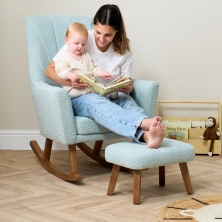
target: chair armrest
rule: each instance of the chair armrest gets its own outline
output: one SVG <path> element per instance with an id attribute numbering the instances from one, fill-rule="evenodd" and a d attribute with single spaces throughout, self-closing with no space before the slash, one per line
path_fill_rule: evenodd
<path id="1" fill-rule="evenodd" d="M 45 137 L 56 141 L 61 143 L 65 145 L 70 144 L 74 144 L 76 139 L 77 133 L 76 125 L 71 103 L 71 99 L 69 97 L 67 92 L 62 88 L 56 86 L 52 86 L 44 82 L 40 81 L 31 81 L 31 87 L 32 95 L 36 111 L 39 126 L 41 135 Z"/>
<path id="2" fill-rule="evenodd" d="M 159 85 L 158 83 L 154 81 L 144 80 L 135 79 L 133 82 L 134 89 L 132 93 L 130 94 L 134 99 L 140 107 L 144 109 L 146 113 L 149 118 L 154 117 L 156 114 L 156 107 L 157 99 L 158 95 Z"/>

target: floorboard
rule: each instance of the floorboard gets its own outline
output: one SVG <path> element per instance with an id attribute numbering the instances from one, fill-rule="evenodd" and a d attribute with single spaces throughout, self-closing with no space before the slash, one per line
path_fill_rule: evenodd
<path id="1" fill-rule="evenodd" d="M 80 151 L 77 151 L 78 159 L 78 168 L 83 177 L 82 181 L 72 182 L 65 182 L 51 175 L 42 167 L 32 151 L 0 150 L 0 221 L 3 222 L 52 222 L 64 222 L 68 221 L 85 222 L 91 221 L 100 222 L 132 222 L 153 222 L 158 221 L 156 215 L 161 208 L 168 203 L 189 197 L 201 195 L 222 193 L 222 157 L 217 156 L 209 157 L 206 155 L 197 155 L 194 161 L 188 163 L 188 166 L 194 191 L 194 195 L 187 195 L 183 183 L 179 165 L 166 166 L 166 187 L 158 187 L 158 169 L 150 169 L 142 172 L 141 201 L 141 205 L 133 205 L 133 174 L 130 172 L 120 172 L 115 191 L 115 195 L 111 196 L 106 196 L 111 170 L 111 169 L 103 167 L 88 157 Z M 68 151 L 52 151 L 52 162 L 61 169 L 67 171 L 69 170 L 68 157 Z"/>

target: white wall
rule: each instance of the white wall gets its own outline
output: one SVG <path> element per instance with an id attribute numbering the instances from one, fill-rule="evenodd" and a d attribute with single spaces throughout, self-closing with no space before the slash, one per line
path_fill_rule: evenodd
<path id="1" fill-rule="evenodd" d="M 117 4 L 120 8 L 124 18 L 129 39 L 130 38 L 134 55 L 133 71 L 134 75 L 133 78 L 138 78 L 155 80 L 160 83 L 159 99 L 164 100 L 222 100 L 222 91 L 221 87 L 222 81 L 222 0 L 136 0 L 121 0 L 109 1 L 98 0 L 94 1 L 88 0 L 67 0 L 63 1 L 59 0 L 0 0 L 0 31 L 1 29 L 0 53 L 0 136 L 14 134 L 11 132 L 20 132 L 24 136 L 27 132 L 34 131 L 38 131 L 38 126 L 29 88 L 28 69 L 26 47 L 25 24 L 25 20 L 27 16 L 36 15 L 80 15 L 93 16 L 99 7 L 104 4 L 109 3 Z M 0 149 L 2 144 L 0 141 Z"/>

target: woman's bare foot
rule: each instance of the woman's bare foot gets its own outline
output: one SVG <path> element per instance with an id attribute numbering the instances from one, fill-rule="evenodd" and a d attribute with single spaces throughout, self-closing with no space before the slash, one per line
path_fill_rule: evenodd
<path id="1" fill-rule="evenodd" d="M 152 124 L 151 122 L 150 130 L 145 132 L 143 137 L 145 141 L 147 144 L 148 148 L 158 148 L 164 137 L 164 128 L 161 122 L 156 119 L 153 119 Z"/>
<path id="2" fill-rule="evenodd" d="M 151 119 L 152 118 L 143 119 L 140 125 L 140 128 L 146 131 L 150 130 L 150 128 L 152 124 L 153 120 L 157 120 L 156 121 L 161 123 L 162 122 L 162 118 L 158 116 L 155 116 L 155 117 Z"/>

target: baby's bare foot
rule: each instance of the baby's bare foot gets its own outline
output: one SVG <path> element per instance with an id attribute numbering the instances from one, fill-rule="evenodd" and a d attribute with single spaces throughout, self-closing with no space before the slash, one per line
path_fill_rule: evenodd
<path id="1" fill-rule="evenodd" d="M 148 148 L 158 148 L 162 141 L 164 137 L 164 128 L 161 122 L 159 121 L 156 120 L 158 119 L 153 119 L 152 123 L 150 127 L 148 140 L 147 142 Z"/>

